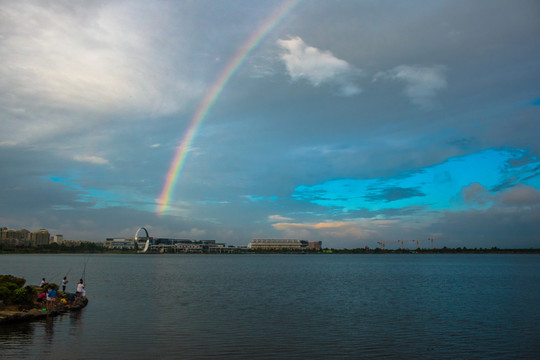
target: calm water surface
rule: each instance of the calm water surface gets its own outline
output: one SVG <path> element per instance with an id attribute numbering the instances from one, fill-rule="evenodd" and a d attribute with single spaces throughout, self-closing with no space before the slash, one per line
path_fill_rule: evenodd
<path id="1" fill-rule="evenodd" d="M 536 255 L 89 255 L 0 255 L 0 273 L 25 277 L 28 283 L 37 284 L 42 277 L 47 277 L 57 284 L 68 270 L 69 290 L 73 291 L 87 260 L 86 273 L 88 306 L 81 312 L 32 323 L 0 326 L 0 359 L 38 358 L 45 359 L 146 359 L 207 359 L 212 358 L 251 359 L 347 359 L 374 358 L 465 359 L 540 359 L 540 256 Z"/>

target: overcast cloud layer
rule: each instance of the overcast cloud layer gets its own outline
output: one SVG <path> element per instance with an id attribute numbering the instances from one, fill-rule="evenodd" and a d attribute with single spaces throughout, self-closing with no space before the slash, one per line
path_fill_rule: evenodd
<path id="1" fill-rule="evenodd" d="M 540 41 L 540 4 L 536 1 L 404 1 L 300 1 L 256 47 L 221 92 L 201 124 L 176 185 L 166 215 L 158 215 L 157 202 L 176 149 L 201 101 L 229 62 L 280 3 L 264 1 L 160 1 L 144 2 L 0 1 L 0 226 L 33 230 L 45 228 L 68 239 L 102 241 L 109 237 L 132 237 L 140 226 L 146 226 L 151 236 L 215 240 L 241 246 L 256 238 L 292 238 L 323 241 L 323 246 L 336 248 L 373 247 L 384 240 L 389 248 L 401 246 L 397 240 L 425 240 L 434 236 L 438 247 L 540 247 Z"/>

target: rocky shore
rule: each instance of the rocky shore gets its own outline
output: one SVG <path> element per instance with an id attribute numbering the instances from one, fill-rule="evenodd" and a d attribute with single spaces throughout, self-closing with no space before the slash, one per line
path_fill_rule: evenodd
<path id="1" fill-rule="evenodd" d="M 24 286 L 27 280 L 11 275 L 0 275 L 0 325 L 7 323 L 33 320 L 57 316 L 72 311 L 78 311 L 85 307 L 88 303 L 88 299 L 80 294 L 73 294 L 61 291 L 58 291 L 59 286 L 57 284 L 44 282 L 41 286 L 30 285 Z M 50 292 L 51 298 L 55 298 L 54 302 L 46 303 L 45 298 Z"/>
<path id="2" fill-rule="evenodd" d="M 88 300 L 86 297 L 79 298 L 71 304 L 64 304 L 60 302 L 57 304 L 55 310 L 45 311 L 41 308 L 25 309 L 21 310 L 17 309 L 8 309 L 0 310 L 0 325 L 2 324 L 25 321 L 31 321 L 49 317 L 53 317 L 73 311 L 79 311 L 88 304 Z"/>

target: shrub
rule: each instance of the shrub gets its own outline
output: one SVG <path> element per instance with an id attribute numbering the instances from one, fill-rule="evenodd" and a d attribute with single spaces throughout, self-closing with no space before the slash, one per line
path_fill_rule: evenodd
<path id="1" fill-rule="evenodd" d="M 2 285 L 5 283 L 13 283 L 17 285 L 17 288 L 23 287 L 26 282 L 27 281 L 23 278 L 19 278 L 11 275 L 0 275 L 0 285 Z"/>
<path id="2" fill-rule="evenodd" d="M 6 304 L 10 304 L 13 295 L 12 291 L 8 288 L 2 285 L 0 285 L 0 300 L 1 300 Z"/>
<path id="3" fill-rule="evenodd" d="M 12 282 L 4 282 L 4 283 L 0 285 L 7 288 L 12 292 L 20 288 L 18 285 Z"/>
<path id="4" fill-rule="evenodd" d="M 20 288 L 14 291 L 13 303 L 15 304 L 22 305 L 32 305 L 34 300 L 35 294 L 34 290 L 29 286 L 27 286 L 23 288 Z"/>
<path id="5" fill-rule="evenodd" d="M 59 290 L 59 285 L 58 285 L 54 283 L 48 283 L 48 284 L 43 287 L 43 288 L 45 292 L 49 290 L 48 289 L 52 288 L 53 289 L 57 291 Z"/>

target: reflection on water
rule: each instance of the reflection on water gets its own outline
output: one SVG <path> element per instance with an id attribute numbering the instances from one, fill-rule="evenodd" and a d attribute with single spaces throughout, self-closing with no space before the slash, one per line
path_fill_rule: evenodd
<path id="1" fill-rule="evenodd" d="M 23 322 L 21 323 L 13 323 L 0 325 L 0 358 L 4 358 L 4 356 L 9 356 L 9 358 L 20 359 L 27 357 L 28 349 L 32 347 L 35 331 L 35 324 L 27 322 Z"/>
<path id="2" fill-rule="evenodd" d="M 34 327 L 31 323 L 23 322 L 21 323 L 17 323 L 5 324 L 0 327 L 0 343 L 4 345 L 8 344 L 12 341 L 18 342 L 21 339 L 28 339 L 33 335 L 34 331 Z"/>
<path id="3" fill-rule="evenodd" d="M 83 323 L 81 323 L 82 315 L 84 312 L 84 308 L 83 310 L 69 313 L 69 334 L 72 336 L 78 336 L 81 332 L 82 334 L 82 329 Z"/>
<path id="4" fill-rule="evenodd" d="M 9 360 L 23 357 L 139 359 L 152 358 L 157 352 L 162 359 L 186 358 L 193 359 L 224 358 L 297 358 L 306 359 L 390 357 L 395 358 L 534 358 L 540 351 L 540 264 L 538 256 L 513 255 L 344 255 L 316 256 L 288 255 L 147 256 L 127 255 L 92 255 L 87 266 L 87 289 L 90 303 L 83 311 L 29 324 L 20 324 L 0 329 L 1 355 Z M 0 273 L 12 273 L 29 278 L 39 279 L 44 266 L 54 272 L 56 266 L 75 268 L 82 264 L 80 255 L 3 256 L 0 263 Z"/>
<path id="5" fill-rule="evenodd" d="M 49 344 L 51 344 L 53 340 L 54 334 L 54 318 L 47 318 L 41 321 L 43 323 L 45 332 L 45 342 Z"/>

